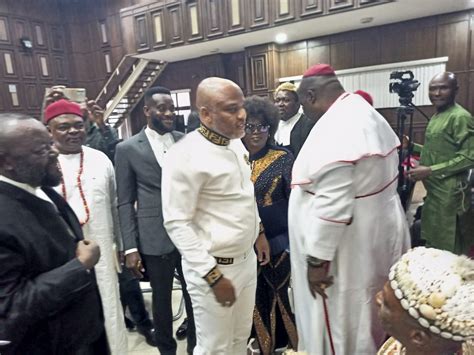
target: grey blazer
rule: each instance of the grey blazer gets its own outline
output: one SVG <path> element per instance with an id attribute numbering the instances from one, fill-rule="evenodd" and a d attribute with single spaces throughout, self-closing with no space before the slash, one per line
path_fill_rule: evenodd
<path id="1" fill-rule="evenodd" d="M 125 252 L 136 247 L 142 254 L 151 255 L 162 255 L 172 252 L 175 248 L 168 235 L 163 225 L 163 221 L 161 197 L 161 168 L 156 159 L 144 130 L 129 139 L 117 145 L 115 156 L 115 170 L 116 174 L 119 218 Z M 182 139 L 183 134 L 173 130 L 172 135 L 175 141 Z"/>

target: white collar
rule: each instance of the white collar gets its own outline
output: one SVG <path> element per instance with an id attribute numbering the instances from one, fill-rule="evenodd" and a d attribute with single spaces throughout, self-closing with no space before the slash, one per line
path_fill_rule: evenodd
<path id="1" fill-rule="evenodd" d="M 8 183 L 12 185 L 28 192 L 34 195 L 36 195 L 38 188 L 39 187 L 34 187 L 28 184 L 19 182 L 2 175 L 0 175 L 0 181 L 2 181 Z"/>
<path id="2" fill-rule="evenodd" d="M 298 112 L 296 114 L 287 120 L 286 121 L 282 120 L 280 120 L 280 124 L 285 125 L 291 125 L 297 122 L 300 117 L 302 113 Z"/>
<path id="3" fill-rule="evenodd" d="M 172 140 L 172 136 L 170 132 L 168 132 L 162 135 L 157 132 L 149 127 L 147 126 L 146 125 L 145 132 L 146 134 L 149 139 L 151 139 L 159 141 L 164 142 L 170 139 L 171 138 Z"/>

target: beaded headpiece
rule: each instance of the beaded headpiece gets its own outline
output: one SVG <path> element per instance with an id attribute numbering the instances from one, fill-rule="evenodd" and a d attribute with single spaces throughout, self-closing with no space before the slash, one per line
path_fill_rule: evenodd
<path id="1" fill-rule="evenodd" d="M 459 256 L 447 251 L 430 248 L 418 247 L 409 251 L 391 268 L 389 276 L 390 285 L 401 305 L 423 327 L 444 338 L 459 341 L 474 339 L 474 261 L 464 256 Z"/>

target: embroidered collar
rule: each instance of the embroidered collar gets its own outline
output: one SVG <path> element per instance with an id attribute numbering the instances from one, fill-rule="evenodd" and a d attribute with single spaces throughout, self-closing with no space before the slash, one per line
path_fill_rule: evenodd
<path id="1" fill-rule="evenodd" d="M 214 131 L 213 131 L 202 124 L 201 124 L 199 128 L 197 129 L 200 134 L 212 143 L 221 146 L 225 146 L 229 145 L 230 141 L 230 139 L 229 139 Z"/>

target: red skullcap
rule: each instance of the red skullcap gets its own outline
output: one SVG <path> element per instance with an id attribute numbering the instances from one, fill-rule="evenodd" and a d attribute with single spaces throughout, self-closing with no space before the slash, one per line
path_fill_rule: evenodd
<path id="1" fill-rule="evenodd" d="M 79 105 L 73 102 L 63 99 L 61 99 L 51 104 L 45 109 L 44 118 L 44 123 L 47 124 L 51 120 L 58 116 L 65 114 L 71 114 L 76 115 L 80 117 L 84 117 L 82 111 Z"/>
<path id="2" fill-rule="evenodd" d="M 304 72 L 303 77 L 303 78 L 315 76 L 326 76 L 335 75 L 334 69 L 329 65 L 327 64 L 317 64 L 312 66 Z"/>
<path id="3" fill-rule="evenodd" d="M 369 93 L 362 90 L 358 90 L 353 93 L 359 95 L 363 98 L 372 106 L 373 106 L 373 100 L 372 96 Z"/>

